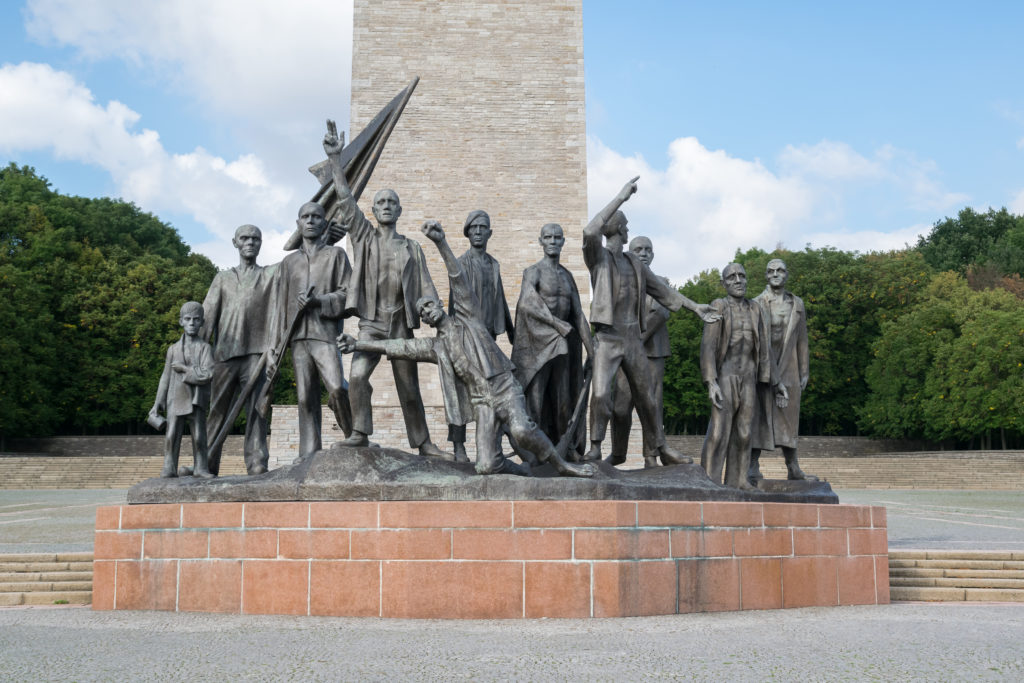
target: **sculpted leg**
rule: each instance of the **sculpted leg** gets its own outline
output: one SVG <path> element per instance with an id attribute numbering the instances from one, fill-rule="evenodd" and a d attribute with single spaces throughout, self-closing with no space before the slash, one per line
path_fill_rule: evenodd
<path id="1" fill-rule="evenodd" d="M 190 429 L 193 443 L 194 468 L 193 472 L 194 476 L 202 478 L 212 478 L 216 475 L 211 473 L 208 467 L 208 450 L 206 417 L 205 410 L 197 408 L 189 416 Z"/>
<path id="2" fill-rule="evenodd" d="M 790 480 L 802 480 L 817 481 L 820 479 L 813 475 L 806 474 L 800 467 L 797 456 L 797 449 L 792 447 L 782 447 L 785 461 L 787 468 L 787 478 Z"/>
<path id="3" fill-rule="evenodd" d="M 299 429 L 299 458 L 305 457 L 321 449 L 321 422 L 320 383 L 315 361 L 309 352 L 305 339 L 292 343 L 292 352 L 295 374 Z"/>
<path id="4" fill-rule="evenodd" d="M 164 463 L 161 476 L 169 478 L 178 477 L 178 464 L 181 439 L 184 427 L 185 419 L 183 416 L 173 415 L 167 415 L 164 458 Z"/>
<path id="5" fill-rule="evenodd" d="M 246 428 L 244 446 L 244 460 L 248 474 L 253 475 L 265 473 L 268 467 L 269 455 L 267 440 L 268 424 L 266 418 L 259 414 L 255 406 L 255 400 L 261 390 L 266 378 L 265 373 L 260 373 L 246 405 Z M 249 377 L 252 367 L 258 363 L 259 356 L 254 354 L 247 357 L 247 362 L 240 372 L 240 379 L 244 381 Z M 211 472 L 215 474 L 219 473 L 219 457 L 217 462 L 218 470 L 213 468 L 213 455 L 211 451 Z M 210 433 L 217 433 L 211 426 Z M 240 390 L 244 388 L 244 384 L 240 384 Z"/>
<path id="6" fill-rule="evenodd" d="M 622 344 L 620 339 L 606 334 L 599 334 L 595 346 L 595 356 L 590 404 L 591 446 L 583 460 L 601 460 L 601 447 L 612 412 L 612 388 L 616 372 L 620 366 L 622 359 Z"/>
<path id="7" fill-rule="evenodd" d="M 605 461 L 613 465 L 620 465 L 626 463 L 629 437 L 632 425 L 633 399 L 624 371 L 620 368 L 615 378 L 612 416 L 611 421 L 611 454 Z"/>
<path id="8" fill-rule="evenodd" d="M 228 359 L 230 360 L 215 363 L 212 384 L 212 394 L 207 423 L 210 435 L 216 435 L 224 421 L 236 396 L 242 385 L 240 376 L 242 371 L 248 369 L 242 366 L 241 359 Z M 208 461 L 209 471 L 215 474 L 219 473 L 222 446 L 210 451 Z M 251 419 L 247 415 L 247 424 Z"/>
<path id="9" fill-rule="evenodd" d="M 380 354 L 356 351 L 352 358 L 349 397 L 352 414 L 352 434 L 342 442 L 346 446 L 365 446 L 369 445 L 368 435 L 373 433 L 372 412 L 371 404 L 373 388 L 369 381 L 370 376 L 380 361 Z"/>
<path id="10" fill-rule="evenodd" d="M 763 476 L 760 470 L 759 462 L 761 450 L 756 448 L 751 450 L 750 461 L 747 478 L 750 484 L 756 487 L 759 481 L 763 480 Z"/>

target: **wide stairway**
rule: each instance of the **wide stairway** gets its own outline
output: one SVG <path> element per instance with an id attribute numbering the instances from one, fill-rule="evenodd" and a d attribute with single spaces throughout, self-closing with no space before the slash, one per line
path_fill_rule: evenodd
<path id="1" fill-rule="evenodd" d="M 893 601 L 957 602 L 962 601 L 1024 602 L 1024 552 L 925 550 L 889 550 L 890 596 Z M 92 552 L 73 553 L 0 555 L 0 606 L 39 605 L 90 605 L 92 597 Z"/>
<path id="2" fill-rule="evenodd" d="M 163 465 L 163 456 L 8 456 L 0 457 L 0 488 L 13 489 L 113 489 L 128 488 L 145 479 L 160 476 Z M 220 475 L 241 475 L 246 473 L 244 463 L 240 457 L 232 457 L 221 461 Z M 192 457 L 188 456 L 180 459 L 181 464 L 192 466 Z"/>
<path id="3" fill-rule="evenodd" d="M 917 550 L 889 550 L 890 591 L 891 600 L 952 602 L 960 601 L 1024 602 L 1024 552 L 1016 551 Z"/>
<path id="4" fill-rule="evenodd" d="M 37 605 L 92 604 L 93 552 L 78 552 L 76 553 L 18 554 L 0 555 L 0 606 Z"/>

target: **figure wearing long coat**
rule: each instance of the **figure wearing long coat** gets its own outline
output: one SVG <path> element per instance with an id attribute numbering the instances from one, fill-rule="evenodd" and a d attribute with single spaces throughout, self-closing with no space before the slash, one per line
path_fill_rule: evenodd
<path id="1" fill-rule="evenodd" d="M 784 409 L 777 406 L 771 388 L 762 386 L 758 389 L 759 407 L 755 414 L 755 422 L 752 438 L 752 449 L 773 450 L 778 447 L 796 448 L 799 429 L 800 404 L 803 381 L 809 374 L 809 357 L 805 307 L 801 298 L 785 290 L 782 296 L 791 306 L 789 318 L 780 344 L 772 343 L 771 352 L 774 374 L 788 390 L 788 404 Z M 770 333 L 773 305 L 777 306 L 778 298 L 769 286 L 753 300 L 758 303 Z"/>

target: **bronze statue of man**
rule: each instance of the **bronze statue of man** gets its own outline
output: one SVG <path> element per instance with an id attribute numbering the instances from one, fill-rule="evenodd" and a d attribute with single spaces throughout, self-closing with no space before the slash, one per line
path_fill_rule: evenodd
<path id="1" fill-rule="evenodd" d="M 799 464 L 797 454 L 797 444 L 801 395 L 809 380 L 809 364 L 806 310 L 802 299 L 786 290 L 788 271 L 785 263 L 780 259 L 771 259 L 766 266 L 766 289 L 753 299 L 759 304 L 770 331 L 771 355 L 775 373 L 788 391 L 788 400 L 781 405 L 767 387 L 759 387 L 758 408 L 755 414 L 751 457 L 748 478 L 752 485 L 763 479 L 759 465 L 761 451 L 782 448 L 787 470 L 787 478 L 791 480 L 818 480 L 815 476 L 804 473 Z"/>
<path id="2" fill-rule="evenodd" d="M 339 215 L 336 222 L 347 235 L 353 251 L 353 268 L 348 289 L 346 315 L 359 315 L 359 340 L 411 339 L 421 320 L 415 303 L 423 296 L 437 296 L 419 243 L 397 233 L 397 223 L 402 211 L 398 195 L 391 189 L 380 190 L 374 196 L 372 211 L 379 225 L 375 226 L 363 214 L 352 194 L 341 164 L 342 144 L 329 123 L 329 131 L 323 141 L 330 165 L 338 198 Z M 445 457 L 445 453 L 431 442 L 419 386 L 416 362 L 398 359 L 391 364 L 410 446 L 418 449 L 420 454 Z M 370 377 L 380 361 L 380 352 L 360 351 L 353 355 L 350 382 L 350 396 L 353 424 L 352 434 L 341 443 L 350 446 L 367 446 L 373 430 Z"/>
<path id="3" fill-rule="evenodd" d="M 622 251 L 628 237 L 627 219 L 618 208 L 636 192 L 638 177 L 626 183 L 618 194 L 586 227 L 583 234 L 584 260 L 590 272 L 593 296 L 590 320 L 595 328 L 595 356 L 591 405 L 591 446 L 586 459 L 601 459 L 601 446 L 612 411 L 612 390 L 617 370 L 622 367 L 635 401 L 643 432 L 645 467 L 657 466 L 659 457 L 664 465 L 686 463 L 692 461 L 666 445 L 660 404 L 655 403 L 647 357 L 642 340 L 647 325 L 643 313 L 644 296 L 649 295 L 673 312 L 684 307 L 697 314 L 706 322 L 717 320 L 718 316 L 709 306 L 696 304 L 656 276 L 636 255 Z"/>
<path id="4" fill-rule="evenodd" d="M 642 335 L 642 340 L 651 373 L 650 385 L 655 394 L 654 399 L 657 406 L 663 406 L 663 384 L 665 369 L 665 360 L 671 353 L 671 349 L 667 323 L 670 311 L 651 296 L 645 294 L 644 313 L 646 327 Z M 614 466 L 626 463 L 629 437 L 632 425 L 632 415 L 635 405 L 624 370 L 620 369 L 616 374 L 611 422 L 611 452 L 606 461 Z M 649 268 L 654 258 L 653 244 L 648 237 L 639 236 L 630 241 L 628 250 Z"/>
<path id="5" fill-rule="evenodd" d="M 390 359 L 437 363 L 446 412 L 450 423 L 465 422 L 471 414 L 476 423 L 477 472 L 483 474 L 503 473 L 529 475 L 528 469 L 505 458 L 500 451 L 498 438 L 504 432 L 543 462 L 550 462 L 561 475 L 587 477 L 594 475 L 593 465 L 566 462 L 528 414 L 522 389 L 514 377 L 512 363 L 502 352 L 479 313 L 480 307 L 458 260 L 448 245 L 440 223 L 428 220 L 422 228 L 426 236 L 437 245 L 449 274 L 454 312 L 448 316 L 436 295 L 425 295 L 416 303 L 422 319 L 438 332 L 434 338 L 375 340 L 356 340 L 346 334 L 338 338 L 338 347 L 343 353 L 360 352 L 385 353 Z"/>
<path id="6" fill-rule="evenodd" d="M 712 406 L 711 418 L 702 449 L 701 463 L 711 480 L 721 484 L 724 467 L 726 485 L 747 490 L 754 489 L 747 481 L 751 440 L 751 431 L 757 399 L 757 383 L 771 384 L 780 401 L 786 400 L 786 388 L 778 383 L 772 372 L 769 341 L 766 323 L 758 304 L 746 298 L 747 277 L 743 266 L 732 262 L 722 271 L 722 283 L 729 296 L 713 301 L 711 306 L 720 316 L 719 320 L 705 324 L 701 345 L 700 363 L 702 375 Z"/>
<path id="7" fill-rule="evenodd" d="M 475 210 L 468 215 L 463 226 L 463 233 L 470 243 L 470 247 L 458 260 L 480 307 L 479 314 L 494 339 L 505 333 L 510 343 L 514 343 L 515 334 L 511 316 L 505 297 L 498 261 L 487 252 L 487 245 L 492 233 L 490 217 L 484 210 Z M 449 440 L 452 444 L 456 461 L 467 462 L 468 458 L 465 447 L 466 433 L 465 424 L 449 424 Z M 449 302 L 449 313 L 454 313 L 456 302 L 452 298 Z"/>
<path id="8" fill-rule="evenodd" d="M 538 241 L 545 254 L 541 260 L 524 270 L 520 296 L 516 308 L 516 339 L 511 355 L 516 377 L 525 392 L 529 414 L 551 441 L 557 443 L 569 429 L 574 408 L 584 383 L 582 348 L 586 348 L 588 358 L 593 358 L 593 347 L 589 323 L 586 319 L 575 282 L 570 272 L 560 264 L 560 255 L 565 241 L 562 227 L 554 222 L 542 226 Z M 586 433 L 585 420 L 580 420 L 570 443 L 578 459 L 584 454 Z"/>
<path id="9" fill-rule="evenodd" d="M 214 343 L 214 368 L 211 402 L 207 425 L 211 438 L 218 433 L 237 395 L 247 389 L 247 385 L 264 352 L 273 344 L 268 326 L 271 310 L 272 279 L 278 264 L 266 267 L 255 264 L 262 246 L 262 233 L 256 225 L 243 225 L 236 229 L 232 242 L 239 254 L 239 266 L 217 272 L 203 302 L 205 320 L 201 334 L 205 341 Z M 243 455 L 247 473 L 253 475 L 266 472 L 269 458 L 267 443 L 267 421 L 254 406 L 266 377 L 264 373 L 255 373 L 255 384 L 245 405 L 246 421 Z M 222 445 L 217 445 L 209 452 L 209 471 L 215 475 L 219 473 Z"/>
<path id="10" fill-rule="evenodd" d="M 290 342 L 296 383 L 299 431 L 299 458 L 306 457 L 321 448 L 321 381 L 327 390 L 329 406 L 343 430 L 348 424 L 348 393 L 339 357 L 334 342 L 340 329 L 346 301 L 346 288 L 352 270 L 344 249 L 327 245 L 323 237 L 327 227 L 324 208 L 314 201 L 302 205 L 296 222 L 303 239 L 299 249 L 288 254 L 280 264 L 274 278 L 274 316 L 271 324 L 274 331 L 275 349 L 283 352 L 283 346 Z M 277 373 L 273 358 L 281 358 L 276 352 L 268 363 L 267 376 L 272 377 Z"/>

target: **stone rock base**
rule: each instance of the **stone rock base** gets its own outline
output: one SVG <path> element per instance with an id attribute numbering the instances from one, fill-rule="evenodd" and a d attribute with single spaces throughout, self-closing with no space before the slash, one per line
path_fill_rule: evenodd
<path id="1" fill-rule="evenodd" d="M 741 502 L 550 500 L 546 501 L 380 501 L 141 504 L 98 508 L 96 521 L 93 609 L 192 611 L 229 613 L 418 618 L 457 618 L 622 617 L 697 612 L 889 603 L 889 586 L 885 508 L 863 506 Z"/>

